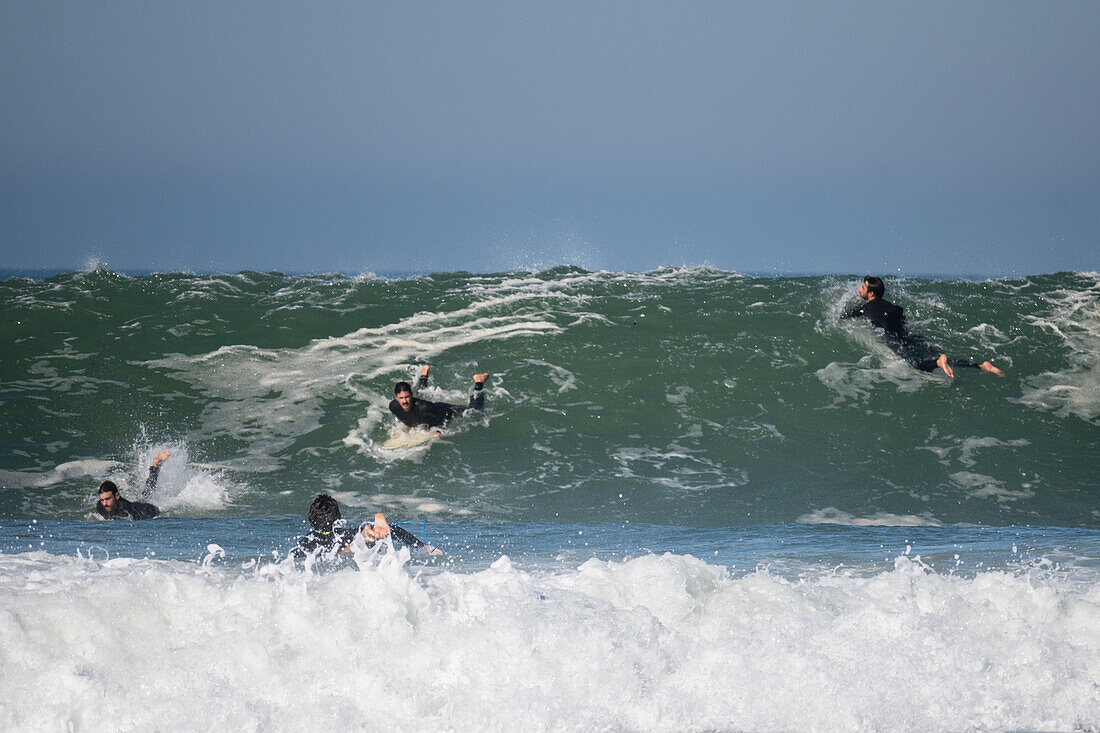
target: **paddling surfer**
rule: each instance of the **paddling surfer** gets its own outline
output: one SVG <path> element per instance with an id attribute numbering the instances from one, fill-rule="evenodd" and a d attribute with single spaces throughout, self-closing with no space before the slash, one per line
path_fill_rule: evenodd
<path id="1" fill-rule="evenodd" d="M 398 382 L 394 388 L 395 397 L 389 404 L 389 409 L 400 422 L 409 427 L 425 426 L 435 429 L 436 435 L 442 435 L 441 428 L 453 419 L 461 415 L 468 410 L 482 410 L 484 403 L 484 385 L 489 373 L 482 373 L 473 375 L 474 386 L 467 405 L 463 406 L 440 402 L 431 402 L 414 397 L 409 382 Z M 427 386 L 429 377 L 430 365 L 422 365 L 417 387 L 418 392 Z"/>
<path id="2" fill-rule="evenodd" d="M 860 298 L 865 302 L 854 307 L 842 315 L 842 318 L 864 318 L 883 331 L 886 344 L 900 357 L 914 367 L 923 371 L 932 372 L 939 368 L 950 378 L 954 377 L 952 366 L 974 368 L 1004 377 L 1003 371 L 987 360 L 981 364 L 962 359 L 953 359 L 917 335 L 910 334 L 907 329 L 902 308 L 884 299 L 885 286 L 882 279 L 874 276 L 866 276 L 857 291 Z"/>
<path id="3" fill-rule="evenodd" d="M 362 536 L 368 547 L 373 547 L 375 543 L 389 535 L 395 541 L 413 548 L 423 547 L 432 555 L 442 555 L 442 551 L 430 544 L 421 540 L 402 528 L 389 525 L 383 513 L 376 513 L 373 523 L 365 523 L 357 529 L 336 525 L 342 520 L 339 506 L 334 498 L 326 494 L 319 494 L 312 502 L 308 511 L 308 518 L 311 528 L 309 534 L 299 539 L 291 554 L 298 560 L 320 551 L 328 555 L 337 555 L 351 552 L 351 546 L 357 536 Z"/>
<path id="4" fill-rule="evenodd" d="M 96 512 L 106 520 L 125 519 L 140 520 L 153 518 L 159 515 L 159 508 L 152 504 L 144 501 L 132 502 L 120 496 L 117 485 L 113 481 L 107 480 L 102 483 L 99 488 L 99 497 L 96 507 Z M 159 476 L 160 466 L 172 454 L 166 450 L 159 453 L 153 460 L 141 496 L 142 500 L 148 499 L 155 488 Z"/>

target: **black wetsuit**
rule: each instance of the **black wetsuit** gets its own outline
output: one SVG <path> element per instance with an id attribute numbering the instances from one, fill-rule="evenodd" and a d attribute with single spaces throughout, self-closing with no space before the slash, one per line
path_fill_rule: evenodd
<path id="1" fill-rule="evenodd" d="M 904 313 L 902 308 L 883 299 L 879 298 L 859 304 L 844 314 L 843 318 L 853 318 L 860 317 L 868 319 L 872 324 L 882 329 L 888 335 L 899 338 L 904 337 L 906 332 Z"/>
<path id="2" fill-rule="evenodd" d="M 908 333 L 902 308 L 881 298 L 859 304 L 844 314 L 843 318 L 864 317 L 875 326 L 883 330 L 885 342 L 898 356 L 920 371 L 932 372 L 938 368 L 937 360 L 943 351 L 925 341 L 922 337 Z M 951 366 L 980 368 L 977 363 L 961 359 L 949 359 Z"/>
<path id="3" fill-rule="evenodd" d="M 412 397 L 409 411 L 404 410 L 395 398 L 389 405 L 389 409 L 399 421 L 409 427 L 427 426 L 433 428 L 439 428 L 468 410 L 482 410 L 484 403 L 483 383 L 475 382 L 473 391 L 466 406 L 455 405 L 441 402 L 432 402 Z M 428 376 L 421 373 L 417 387 L 418 391 L 427 386 Z"/>
<path id="4" fill-rule="evenodd" d="M 119 496 L 117 500 L 117 510 L 112 514 L 107 513 L 101 501 L 97 502 L 96 510 L 103 518 L 108 520 L 123 519 L 141 520 L 154 518 L 159 515 L 159 508 L 148 502 L 132 502 Z M 155 488 L 159 474 L 160 466 L 152 465 L 140 498 L 147 499 Z"/>
<path id="5" fill-rule="evenodd" d="M 319 552 L 326 554 L 335 554 L 352 543 L 360 529 L 344 528 L 338 528 L 328 532 L 324 532 L 317 530 L 311 530 L 309 534 L 299 539 L 296 545 L 291 552 L 293 556 L 300 559 L 312 554 Z"/>
<path id="6" fill-rule="evenodd" d="M 295 547 L 290 551 L 295 558 L 301 559 L 318 552 L 328 556 L 334 556 L 351 544 L 362 529 L 362 527 L 354 529 L 340 526 L 327 533 L 314 529 L 307 535 L 299 539 Z M 428 546 L 427 544 L 399 526 L 391 526 L 390 536 L 396 544 L 402 544 L 412 547 Z"/>

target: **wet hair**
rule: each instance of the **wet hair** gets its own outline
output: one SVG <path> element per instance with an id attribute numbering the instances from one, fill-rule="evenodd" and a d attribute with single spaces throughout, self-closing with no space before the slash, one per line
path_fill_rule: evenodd
<path id="1" fill-rule="evenodd" d="M 308 513 L 308 520 L 313 529 L 324 532 L 331 532 L 334 522 L 341 518 L 339 507 L 335 499 L 328 495 L 322 494 L 316 497 L 311 504 Z"/>
<path id="2" fill-rule="evenodd" d="M 868 292 L 874 295 L 876 299 L 883 297 L 885 290 L 884 282 L 881 278 L 874 276 L 865 276 L 864 281 L 867 285 Z"/>
<path id="3" fill-rule="evenodd" d="M 99 488 L 98 493 L 104 493 L 110 492 L 118 495 L 119 491 L 117 485 L 113 481 L 107 480 L 102 482 Z"/>
<path id="4" fill-rule="evenodd" d="M 394 395 L 400 394 L 404 392 L 412 392 L 411 386 L 408 382 L 402 381 L 396 384 L 394 388 Z"/>

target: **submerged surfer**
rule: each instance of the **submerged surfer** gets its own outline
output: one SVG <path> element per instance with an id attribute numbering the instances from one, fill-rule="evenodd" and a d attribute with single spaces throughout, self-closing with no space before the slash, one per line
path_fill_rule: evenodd
<path id="1" fill-rule="evenodd" d="M 99 498 L 95 510 L 106 520 L 125 519 L 140 520 L 153 518 L 159 515 L 159 508 L 152 504 L 143 501 L 137 502 L 132 502 L 120 496 L 117 485 L 113 481 L 107 480 L 102 483 L 99 488 Z M 172 454 L 166 450 L 161 452 L 154 458 L 140 499 L 147 500 L 155 488 L 158 479 L 161 464 Z"/>
<path id="2" fill-rule="evenodd" d="M 334 498 L 326 494 L 316 496 L 308 511 L 308 519 L 311 526 L 311 533 L 299 539 L 291 554 L 299 559 L 318 552 L 334 555 L 351 552 L 351 544 L 361 534 L 369 548 L 388 535 L 396 541 L 413 548 L 424 547 L 430 555 L 441 555 L 442 551 L 430 544 L 421 540 L 400 527 L 389 525 L 383 513 L 376 513 L 373 523 L 365 523 L 357 529 L 335 525 L 341 518 L 339 506 Z"/>
<path id="3" fill-rule="evenodd" d="M 490 374 L 482 373 L 473 375 L 474 388 L 466 406 L 422 400 L 412 395 L 412 388 L 408 382 L 398 382 L 394 387 L 395 398 L 389 403 L 389 409 L 399 421 L 409 427 L 427 426 L 435 429 L 436 435 L 442 435 L 440 429 L 451 420 L 469 410 L 482 410 L 484 402 L 484 384 Z M 417 389 L 421 390 L 428 385 L 430 365 L 424 364 L 421 368 Z"/>
<path id="4" fill-rule="evenodd" d="M 975 368 L 1004 377 L 1003 371 L 987 360 L 981 364 L 961 359 L 952 359 L 919 336 L 908 333 L 902 308 L 884 299 L 885 286 L 882 279 L 874 276 L 866 276 L 858 290 L 859 297 L 866 302 L 856 306 L 843 314 L 842 318 L 865 318 L 884 331 L 885 342 L 897 355 L 916 368 L 930 373 L 939 367 L 950 378 L 954 377 L 952 366 Z"/>

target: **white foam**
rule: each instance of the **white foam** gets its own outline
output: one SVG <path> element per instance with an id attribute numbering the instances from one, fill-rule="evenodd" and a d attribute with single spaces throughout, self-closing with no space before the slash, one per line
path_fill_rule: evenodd
<path id="1" fill-rule="evenodd" d="M 914 369 L 891 353 L 879 340 L 868 344 L 868 348 L 876 354 L 862 357 L 856 364 L 832 362 L 813 373 L 821 383 L 837 395 L 837 402 L 849 401 L 867 403 L 880 385 L 892 385 L 897 392 L 910 393 L 918 391 L 926 381 L 936 379 Z M 880 365 L 876 368 L 876 359 Z"/>
<path id="2" fill-rule="evenodd" d="M 1026 439 L 1019 439 L 1003 440 L 989 436 L 958 438 L 951 435 L 943 436 L 944 445 L 937 446 L 933 445 L 918 446 L 916 450 L 924 450 L 934 453 L 943 465 L 950 465 L 953 453 L 957 452 L 957 456 L 953 459 L 966 468 L 972 468 L 977 464 L 976 456 L 979 452 L 991 449 L 1007 448 L 1012 449 L 1026 447 L 1032 444 Z M 934 429 L 932 437 L 936 437 Z"/>
<path id="3" fill-rule="evenodd" d="M 865 577 L 827 571 L 790 581 L 762 570 L 739 576 L 686 555 L 645 556 L 626 562 L 590 561 L 554 572 L 525 572 L 503 557 L 482 572 L 410 575 L 403 553 L 356 557 L 359 568 L 313 575 L 268 562 L 228 566 L 214 547 L 195 563 L 61 558 L 40 553 L 0 556 L 0 724 L 4 730 L 319 730 L 367 727 L 426 730 L 1059 730 L 1088 729 L 1100 716 L 1100 586 L 1095 579 L 1071 581 L 1052 571 L 983 572 L 967 577 L 932 573 L 916 558 L 899 557 L 891 570 Z"/>
<path id="4" fill-rule="evenodd" d="M 122 464 L 112 460 L 94 459 L 79 459 L 59 464 L 43 474 L 36 474 L 29 484 L 38 487 L 48 487 L 67 480 L 88 477 L 105 477 L 112 471 L 120 468 Z"/>
<path id="5" fill-rule="evenodd" d="M 1003 482 L 990 476 L 970 471 L 959 471 L 948 476 L 954 483 L 966 490 L 967 494 L 976 498 L 993 498 L 1000 502 L 1031 498 L 1036 493 L 1028 488 L 1012 489 L 1006 488 Z"/>
<path id="6" fill-rule="evenodd" d="M 558 389 L 559 394 L 577 389 L 576 380 L 574 373 L 560 366 L 538 359 L 525 359 L 523 363 L 546 368 L 548 371 L 548 377 L 554 382 Z"/>
<path id="7" fill-rule="evenodd" d="M 433 497 L 429 498 L 405 494 L 374 493 L 364 494 L 359 491 L 344 491 L 334 490 L 329 492 L 341 505 L 374 511 L 380 508 L 396 516 L 407 516 L 421 517 L 427 515 L 435 515 L 446 514 L 452 516 L 464 516 L 474 514 L 469 508 L 451 506 Z"/>
<path id="8" fill-rule="evenodd" d="M 609 456 L 619 467 L 615 474 L 617 478 L 646 481 L 666 488 L 690 491 L 719 491 L 746 485 L 749 481 L 748 473 L 743 469 L 707 459 L 702 451 L 691 449 L 674 442 L 663 449 L 633 446 L 615 448 Z"/>
<path id="9" fill-rule="evenodd" d="M 1049 313 L 1024 317 L 1039 328 L 1052 333 L 1060 339 L 1068 352 L 1069 366 L 1061 371 L 1043 373 L 1027 379 L 1018 402 L 1036 408 L 1052 411 L 1061 416 L 1075 416 L 1094 424 L 1100 424 L 1100 278 L 1091 273 L 1080 276 L 1092 278 L 1092 282 L 1077 290 L 1056 290 L 1040 294 L 1050 305 Z"/>
<path id="10" fill-rule="evenodd" d="M 868 516 L 856 516 L 833 507 L 826 507 L 800 516 L 796 521 L 805 524 L 835 524 L 847 526 L 942 526 L 941 522 L 927 512 L 919 515 L 900 515 L 883 512 L 878 512 Z"/>
<path id="11" fill-rule="evenodd" d="M 144 488 L 149 468 L 155 456 L 163 450 L 169 450 L 171 455 L 161 466 L 155 488 L 148 498 L 141 500 L 151 502 L 167 513 L 190 514 L 224 509 L 232 503 L 232 494 L 245 490 L 227 478 L 222 470 L 197 465 L 191 462 L 187 444 L 181 441 L 165 442 L 150 442 L 140 436 L 133 448 L 133 459 L 126 465 L 119 464 L 108 476 L 119 486 L 121 494 L 131 500 L 138 500 Z M 94 486 L 90 491 L 94 499 Z"/>

